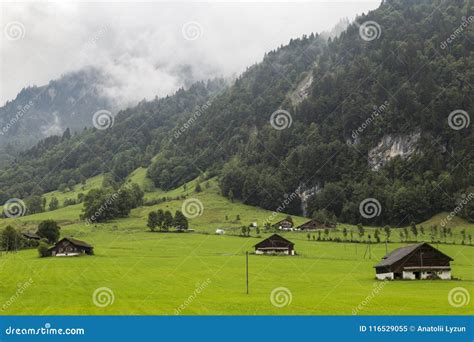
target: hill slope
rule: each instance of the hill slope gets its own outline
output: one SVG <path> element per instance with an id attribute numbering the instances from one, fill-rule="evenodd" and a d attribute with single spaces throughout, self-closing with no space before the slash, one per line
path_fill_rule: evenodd
<path id="1" fill-rule="evenodd" d="M 156 187 L 166 190 L 173 189 L 205 172 L 210 176 L 218 176 L 221 193 L 231 199 L 238 199 L 247 204 L 273 210 L 285 203 L 285 213 L 312 215 L 342 222 L 400 226 L 423 221 L 440 212 L 454 210 L 465 196 L 473 192 L 474 174 L 472 126 L 454 127 L 449 113 L 468 115 L 473 112 L 472 86 L 474 79 L 473 30 L 468 28 L 444 49 L 443 43 L 472 10 L 468 2 L 390 0 L 383 2 L 378 9 L 360 17 L 337 38 L 327 42 L 316 35 L 305 36 L 268 53 L 261 63 L 252 66 L 227 89 L 218 83 L 199 84 L 165 99 L 143 103 L 119 113 L 114 126 L 104 131 L 89 130 L 73 138 L 46 140 L 22 155 L 0 174 L 1 199 L 24 197 L 57 189 L 62 184 L 75 183 L 100 173 L 108 173 L 120 183 L 139 167 L 147 168 L 147 174 Z M 364 199 L 373 199 L 378 203 L 375 217 L 363 217 L 359 205 Z M 473 221 L 474 202 L 468 202 L 458 213 L 467 219 Z M 364 24 L 376 22 L 376 37 L 367 37 Z"/>

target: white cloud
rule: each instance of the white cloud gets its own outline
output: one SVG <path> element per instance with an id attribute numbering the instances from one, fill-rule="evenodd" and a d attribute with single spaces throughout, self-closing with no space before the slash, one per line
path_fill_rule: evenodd
<path id="1" fill-rule="evenodd" d="M 66 72 L 76 70 L 86 65 L 98 66 L 111 76 L 105 91 L 124 102 L 167 95 L 192 80 L 205 79 L 217 76 L 232 76 L 241 72 L 248 66 L 261 60 L 264 53 L 288 42 L 290 38 L 331 29 L 342 17 L 354 18 L 357 14 L 376 8 L 379 1 L 346 1 L 342 2 L 281 3 L 277 2 L 253 3 L 194 3 L 132 2 L 2 3 L 0 25 L 3 34 L 0 49 L 1 64 L 0 93 L 0 103 L 13 98 L 24 86 L 44 84 Z M 4 29 L 11 21 L 17 21 L 24 25 L 24 37 L 17 40 L 6 40 Z M 202 30 L 199 38 L 194 40 L 184 39 L 182 30 L 184 23 L 198 22 Z"/>

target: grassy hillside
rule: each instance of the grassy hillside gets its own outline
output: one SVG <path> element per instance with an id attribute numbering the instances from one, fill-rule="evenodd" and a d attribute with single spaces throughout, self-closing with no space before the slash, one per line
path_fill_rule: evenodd
<path id="1" fill-rule="evenodd" d="M 78 220 L 82 204 L 17 219 L 3 219 L 0 223 L 3 228 L 7 223 L 24 230 L 34 230 L 39 221 L 50 218 L 60 221 L 62 236 L 70 236 L 86 241 L 95 247 L 95 255 L 73 258 L 39 258 L 35 249 L 0 255 L 0 303 L 9 303 L 0 314 L 175 314 L 177 310 L 182 314 L 371 314 L 473 314 L 472 304 L 458 308 L 448 305 L 448 292 L 458 286 L 474 291 L 474 277 L 472 270 L 474 247 L 440 244 L 438 248 L 454 258 L 452 275 L 459 280 L 445 281 L 400 281 L 385 283 L 375 281 L 373 265 L 385 254 L 385 244 L 373 244 L 370 259 L 365 244 L 308 241 L 305 233 L 289 232 L 282 234 L 294 242 L 298 255 L 294 257 L 264 256 L 250 255 L 250 295 L 245 295 L 245 251 L 252 252 L 255 244 L 270 233 L 263 233 L 261 237 L 239 237 L 241 225 L 257 221 L 261 226 L 272 212 L 230 201 L 220 196 L 215 178 L 201 183 L 203 192 L 194 193 L 196 181 L 168 192 L 156 191 L 146 193 L 146 199 L 166 197 L 167 201 L 158 205 L 133 209 L 129 218 L 88 226 Z M 202 215 L 189 221 L 195 232 L 186 234 L 147 232 L 146 219 L 149 212 L 160 208 L 173 211 L 180 209 L 184 201 L 181 196 L 198 199 L 203 205 Z M 93 292 L 103 286 L 113 291 L 114 302 L 104 308 L 93 304 Z M 273 305 L 270 298 L 273 289 L 285 287 L 293 300 L 282 308 Z M 147 181 L 142 168 L 132 174 L 131 179 L 142 184 Z M 339 225 L 336 233 L 330 233 L 329 237 L 342 237 L 342 228 L 357 229 L 349 225 Z M 19 284 L 32 283 L 12 302 Z M 100 185 L 100 177 L 86 182 L 86 188 Z M 227 229 L 227 235 L 218 236 L 213 233 L 217 227 Z M 460 221 L 455 222 L 472 232 L 472 226 Z M 442 214 L 423 224 L 427 226 L 442 218 Z M 296 225 L 304 222 L 306 218 L 294 217 Z M 402 244 L 390 243 L 387 249 L 392 250 Z M 275 219 L 283 218 L 285 214 L 278 214 Z M 373 233 L 373 228 L 368 228 L 366 234 Z M 399 236 L 393 232 L 394 241 Z M 379 293 L 373 296 L 374 288 Z M 201 290 L 196 296 L 196 288 Z M 74 193 L 83 189 L 77 188 Z"/>

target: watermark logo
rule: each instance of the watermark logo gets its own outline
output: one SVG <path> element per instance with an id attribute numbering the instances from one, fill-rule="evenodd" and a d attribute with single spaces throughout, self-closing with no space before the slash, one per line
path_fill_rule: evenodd
<path id="1" fill-rule="evenodd" d="M 34 103 L 30 100 L 26 105 L 17 107 L 17 111 L 14 117 L 9 120 L 1 129 L 0 131 L 0 135 L 5 135 L 26 113 L 33 107 Z"/>
<path id="2" fill-rule="evenodd" d="M 115 300 L 115 297 L 113 292 L 110 288 L 106 287 L 101 287 L 96 289 L 93 293 L 92 298 L 93 303 L 98 307 L 102 307 L 100 308 L 106 307 L 113 304 Z"/>
<path id="3" fill-rule="evenodd" d="M 29 278 L 26 282 L 22 283 L 21 282 L 17 284 L 17 289 L 15 293 L 2 305 L 1 310 L 1 311 L 5 311 L 15 302 L 19 299 L 19 298 L 25 291 L 27 289 L 33 284 L 33 279 Z"/>
<path id="4" fill-rule="evenodd" d="M 456 287 L 452 289 L 451 289 L 448 294 L 448 301 L 451 306 L 456 307 L 461 307 L 469 304 L 470 300 L 470 295 L 467 289 L 462 287 Z"/>
<path id="5" fill-rule="evenodd" d="M 445 49 L 464 32 L 464 28 L 465 30 L 474 20 L 474 16 L 469 16 L 468 18 L 464 17 L 460 18 L 462 19 L 461 23 L 453 32 L 449 37 L 440 44 L 440 48 L 444 50 Z"/>
<path id="6" fill-rule="evenodd" d="M 280 308 L 282 308 L 291 304 L 292 300 L 292 294 L 290 290 L 288 288 L 284 287 L 278 287 L 274 289 L 273 289 L 270 294 L 270 301 L 273 306 Z"/>
<path id="7" fill-rule="evenodd" d="M 273 128 L 277 130 L 282 130 L 291 127 L 292 122 L 292 118 L 291 114 L 287 111 L 282 109 L 279 109 L 272 113 L 270 119 L 270 123 Z"/>
<path id="8" fill-rule="evenodd" d="M 466 194 L 462 194 L 461 199 L 458 204 L 446 217 L 442 219 L 440 224 L 443 228 L 447 226 L 448 222 L 450 222 L 457 214 L 461 212 L 464 207 L 474 198 L 474 193 L 470 192 L 467 196 Z"/>
<path id="9" fill-rule="evenodd" d="M 382 208 L 380 203 L 377 199 L 373 198 L 367 198 L 360 202 L 359 207 L 359 211 L 362 217 L 369 219 L 380 215 L 381 211 Z"/>
<path id="10" fill-rule="evenodd" d="M 26 206 L 24 202 L 20 199 L 17 198 L 13 198 L 6 201 L 3 207 L 4 215 L 9 218 L 15 218 L 20 217 L 25 215 L 26 211 Z"/>
<path id="11" fill-rule="evenodd" d="M 7 40 L 14 41 L 19 40 L 25 37 L 26 33 L 26 31 L 25 27 L 21 22 L 17 21 L 12 21 L 8 23 L 7 23 L 4 28 L 4 34 Z"/>
<path id="12" fill-rule="evenodd" d="M 181 210 L 186 217 L 189 218 L 195 218 L 202 215 L 204 208 L 203 204 L 199 199 L 193 198 L 189 198 L 184 201 L 182 205 Z"/>
<path id="13" fill-rule="evenodd" d="M 199 295 L 210 285 L 211 281 L 208 277 L 204 282 L 200 283 L 197 283 L 195 288 L 192 294 L 186 298 L 186 299 L 179 307 L 175 309 L 175 315 L 178 315 L 190 305 L 197 297 Z"/>
<path id="14" fill-rule="evenodd" d="M 352 131 L 351 137 L 352 137 L 354 143 L 356 143 L 358 139 L 360 134 L 378 117 L 385 112 L 390 102 L 386 101 L 381 105 L 377 106 L 375 105 L 371 114 L 357 129 Z"/>
<path id="15" fill-rule="evenodd" d="M 366 21 L 360 25 L 359 28 L 359 34 L 362 39 L 366 41 L 371 41 L 379 38 L 381 34 L 382 30 L 380 26 L 377 22 L 373 21 Z"/>
<path id="16" fill-rule="evenodd" d="M 199 23 L 195 21 L 191 21 L 186 23 L 182 26 L 182 34 L 184 38 L 185 39 L 191 41 L 197 40 L 198 39 L 202 36 L 204 31 L 202 25 Z"/>
<path id="17" fill-rule="evenodd" d="M 448 117 L 448 125 L 454 130 L 460 130 L 469 126 L 470 122 L 470 117 L 469 115 L 466 111 L 459 109 L 451 112 Z"/>
<path id="18" fill-rule="evenodd" d="M 94 127 L 99 130 L 105 130 L 113 126 L 115 118 L 113 114 L 110 111 L 106 110 L 100 110 L 96 112 L 95 112 L 93 116 L 92 121 Z"/>
<path id="19" fill-rule="evenodd" d="M 197 106 L 192 115 L 189 119 L 174 132 L 174 138 L 177 139 L 188 129 L 192 126 L 203 113 L 210 107 L 212 103 L 212 98 L 205 103 L 205 104 L 201 106 Z"/>
<path id="20" fill-rule="evenodd" d="M 273 223 L 276 217 L 279 213 L 284 212 L 286 208 L 290 205 L 290 203 L 296 199 L 300 198 L 300 195 L 297 190 L 288 195 L 289 194 L 284 194 L 284 199 L 280 204 L 272 213 L 270 216 L 268 216 L 264 222 L 264 225 Z"/>
<path id="21" fill-rule="evenodd" d="M 356 315 L 366 307 L 379 293 L 385 286 L 388 282 L 389 281 L 385 279 L 384 281 L 380 283 L 378 282 L 374 284 L 374 288 L 372 290 L 358 306 L 352 309 L 352 315 Z"/>

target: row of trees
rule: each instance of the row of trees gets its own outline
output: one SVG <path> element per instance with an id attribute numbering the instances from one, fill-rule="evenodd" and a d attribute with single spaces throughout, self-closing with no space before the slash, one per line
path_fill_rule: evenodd
<path id="1" fill-rule="evenodd" d="M 387 225 L 381 229 L 379 228 L 372 230 L 372 235 L 360 224 L 358 224 L 356 230 L 354 230 L 344 227 L 341 232 L 343 238 L 338 237 L 339 232 L 327 228 L 317 232 L 317 236 L 308 232 L 307 237 L 308 240 L 330 240 L 337 239 L 343 241 L 357 241 L 356 238 L 360 241 L 364 241 L 366 237 L 368 241 L 372 241 L 372 237 L 377 243 L 384 241 L 390 241 L 392 235 L 393 229 Z M 399 242 L 411 242 L 420 240 L 423 241 L 429 240 L 432 242 L 443 242 L 448 243 L 448 237 L 451 237 L 451 242 L 456 241 L 451 227 L 441 227 L 439 230 L 436 225 L 432 225 L 428 233 L 422 225 L 418 227 L 412 223 L 410 227 L 400 228 L 394 228 L 398 233 Z M 461 244 L 472 244 L 472 234 L 467 234 L 466 229 L 460 229 L 460 240 Z"/>
<path id="2" fill-rule="evenodd" d="M 188 221 L 185 215 L 181 211 L 177 210 L 174 217 L 170 211 L 164 211 L 160 209 L 156 211 L 151 211 L 148 215 L 147 227 L 149 227 L 152 232 L 156 231 L 157 227 L 160 231 L 167 231 L 171 228 L 175 227 L 174 228 L 182 230 L 188 230 Z"/>

